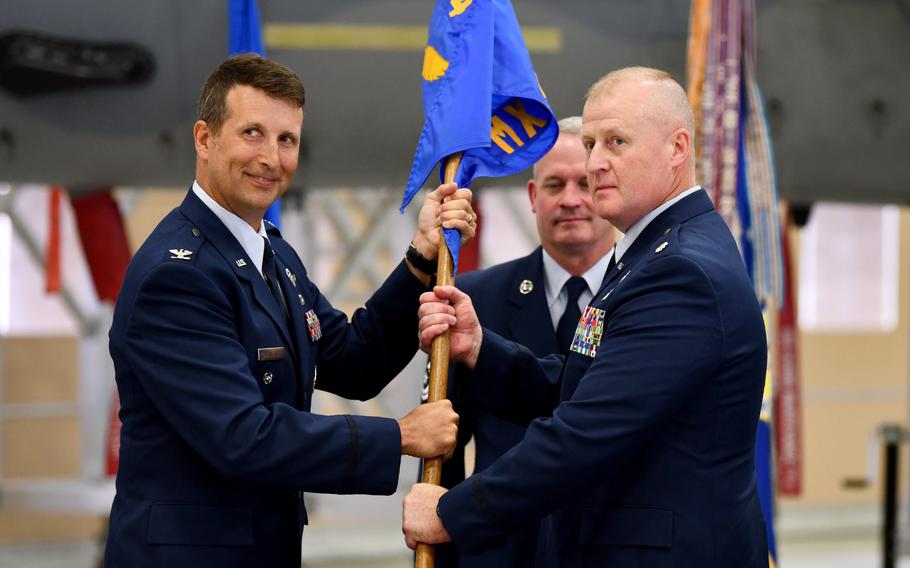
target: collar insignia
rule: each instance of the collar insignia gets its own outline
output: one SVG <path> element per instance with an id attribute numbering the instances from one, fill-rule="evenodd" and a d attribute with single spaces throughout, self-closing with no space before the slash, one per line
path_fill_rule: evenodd
<path id="1" fill-rule="evenodd" d="M 190 256 L 192 255 L 194 251 L 180 248 L 182 249 L 169 249 L 169 251 L 173 256 L 169 257 L 172 259 L 186 260 L 190 260 Z"/>

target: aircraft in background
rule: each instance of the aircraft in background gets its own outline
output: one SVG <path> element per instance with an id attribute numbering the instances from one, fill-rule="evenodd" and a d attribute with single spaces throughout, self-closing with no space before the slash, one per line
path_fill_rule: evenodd
<path id="1" fill-rule="evenodd" d="M 0 0 L 0 181 L 55 183 L 75 192 L 106 186 L 186 186 L 193 174 L 194 154 L 191 132 L 200 82 L 227 54 L 227 4 L 224 0 L 168 1 L 124 4 L 113 0 Z M 819 200 L 894 203 L 910 203 L 910 66 L 910 0 L 852 0 L 758 0 L 758 70 L 771 126 L 781 195 L 799 205 Z M 427 23 L 433 6 L 429 0 L 355 0 L 340 2 L 309 0 L 267 0 L 260 3 L 267 54 L 299 72 L 308 92 L 298 187 L 365 186 L 404 186 L 422 122 L 420 74 Z M 689 3 L 672 0 L 569 0 L 562 2 L 527 0 L 514 3 L 538 74 L 557 116 L 579 114 L 587 87 L 611 68 L 637 64 L 664 68 L 684 79 Z"/>

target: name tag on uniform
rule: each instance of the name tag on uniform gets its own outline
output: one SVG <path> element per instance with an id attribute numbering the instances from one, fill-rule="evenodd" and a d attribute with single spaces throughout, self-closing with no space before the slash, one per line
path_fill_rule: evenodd
<path id="1" fill-rule="evenodd" d="M 258 361 L 274 361 L 282 359 L 285 357 L 285 347 L 270 347 L 268 348 L 258 348 Z"/>
<path id="2" fill-rule="evenodd" d="M 587 306 L 584 311 L 579 321 L 570 349 L 571 351 L 594 358 L 602 340 L 605 315 L 605 311 L 603 309 Z"/>

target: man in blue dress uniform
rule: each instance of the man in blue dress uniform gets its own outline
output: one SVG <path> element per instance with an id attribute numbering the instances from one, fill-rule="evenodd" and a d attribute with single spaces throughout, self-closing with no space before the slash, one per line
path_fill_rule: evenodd
<path id="1" fill-rule="evenodd" d="M 405 366 L 416 350 L 418 296 L 430 280 L 409 262 L 402 262 L 352 319 L 332 307 L 308 277 L 298 255 L 263 218 L 266 208 L 285 192 L 297 168 L 305 92 L 296 73 L 254 54 L 229 58 L 214 71 L 203 88 L 193 132 L 197 154 L 196 179 L 182 204 L 162 220 L 131 261 L 116 306 L 109 340 L 121 403 L 122 432 L 116 496 L 112 508 L 105 560 L 107 567 L 300 567 L 301 533 L 307 520 L 302 492 L 390 494 L 396 490 L 401 454 L 428 457 L 449 453 L 455 444 L 457 417 L 448 401 L 419 408 L 400 420 L 358 416 L 319 416 L 309 412 L 314 387 L 358 400 L 373 397 Z M 428 194 L 409 256 L 434 258 L 440 223 L 474 234 L 469 192 L 449 185 Z"/>
<path id="2" fill-rule="evenodd" d="M 489 467 L 450 490 L 424 484 L 416 484 L 404 502 L 404 528 L 407 545 L 451 541 L 472 554 L 496 545 L 508 534 L 543 520 L 536 564 L 543 567 L 755 568 L 768 566 L 766 533 L 756 491 L 754 448 L 768 349 L 761 312 L 735 241 L 704 190 L 695 184 L 692 112 L 682 87 L 667 73 L 647 68 L 626 68 L 605 76 L 589 90 L 582 117 L 588 182 L 598 213 L 624 232 L 602 286 L 580 318 L 567 357 L 537 358 L 527 349 L 479 326 L 468 296 L 450 286 L 422 295 L 421 346 L 451 326 L 452 356 L 474 370 L 471 385 L 478 404 L 501 410 L 504 397 L 515 400 L 508 413 L 515 419 L 533 419 L 522 441 Z"/>
<path id="3" fill-rule="evenodd" d="M 559 136 L 553 148 L 535 164 L 527 189 L 541 244 L 529 255 L 479 271 L 457 276 L 457 287 L 471 297 L 479 320 L 484 327 L 525 346 L 538 356 L 567 351 L 581 312 L 602 284 L 614 242 L 613 226 L 597 215 L 588 187 L 585 169 L 585 150 L 581 140 L 582 119 L 579 115 L 559 120 Z M 475 444 L 474 472 L 481 472 L 520 441 L 525 432 L 525 426 L 505 420 L 473 404 L 469 391 L 470 372 L 464 365 L 457 365 L 449 380 L 449 392 L 459 416 L 459 443 L 453 458 L 443 464 L 442 486 L 451 487 L 464 479 L 464 444 L 473 436 Z M 477 555 L 468 554 L 456 547 L 436 551 L 436 568 L 455 566 L 467 568 L 522 568 L 533 566 L 539 529 L 533 526 L 510 535 L 496 546 Z M 501 404 L 507 407 L 511 401 L 504 399 Z"/>

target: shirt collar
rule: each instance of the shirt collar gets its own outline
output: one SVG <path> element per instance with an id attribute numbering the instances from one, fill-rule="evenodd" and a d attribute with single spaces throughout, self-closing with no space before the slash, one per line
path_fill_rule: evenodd
<path id="1" fill-rule="evenodd" d="M 233 213 L 227 210 L 219 204 L 194 180 L 192 189 L 195 194 L 218 218 L 235 238 L 244 250 L 261 274 L 264 249 L 263 237 L 268 238 L 263 221 L 260 221 L 260 227 L 257 233 L 248 223 Z"/>
<path id="2" fill-rule="evenodd" d="M 544 248 L 542 251 L 546 294 L 548 305 L 552 305 L 560 293 L 565 284 L 571 276 Z M 596 292 L 602 284 L 612 251 L 605 255 L 582 275 L 587 284 L 589 291 Z"/>
<path id="3" fill-rule="evenodd" d="M 697 191 L 702 189 L 700 185 L 688 189 L 677 196 L 654 209 L 630 227 L 625 233 L 624 237 L 617 242 L 615 246 L 615 254 L 616 262 L 618 262 L 622 256 L 632 245 L 637 237 L 640 235 L 650 222 L 663 212 L 685 197 Z"/>

